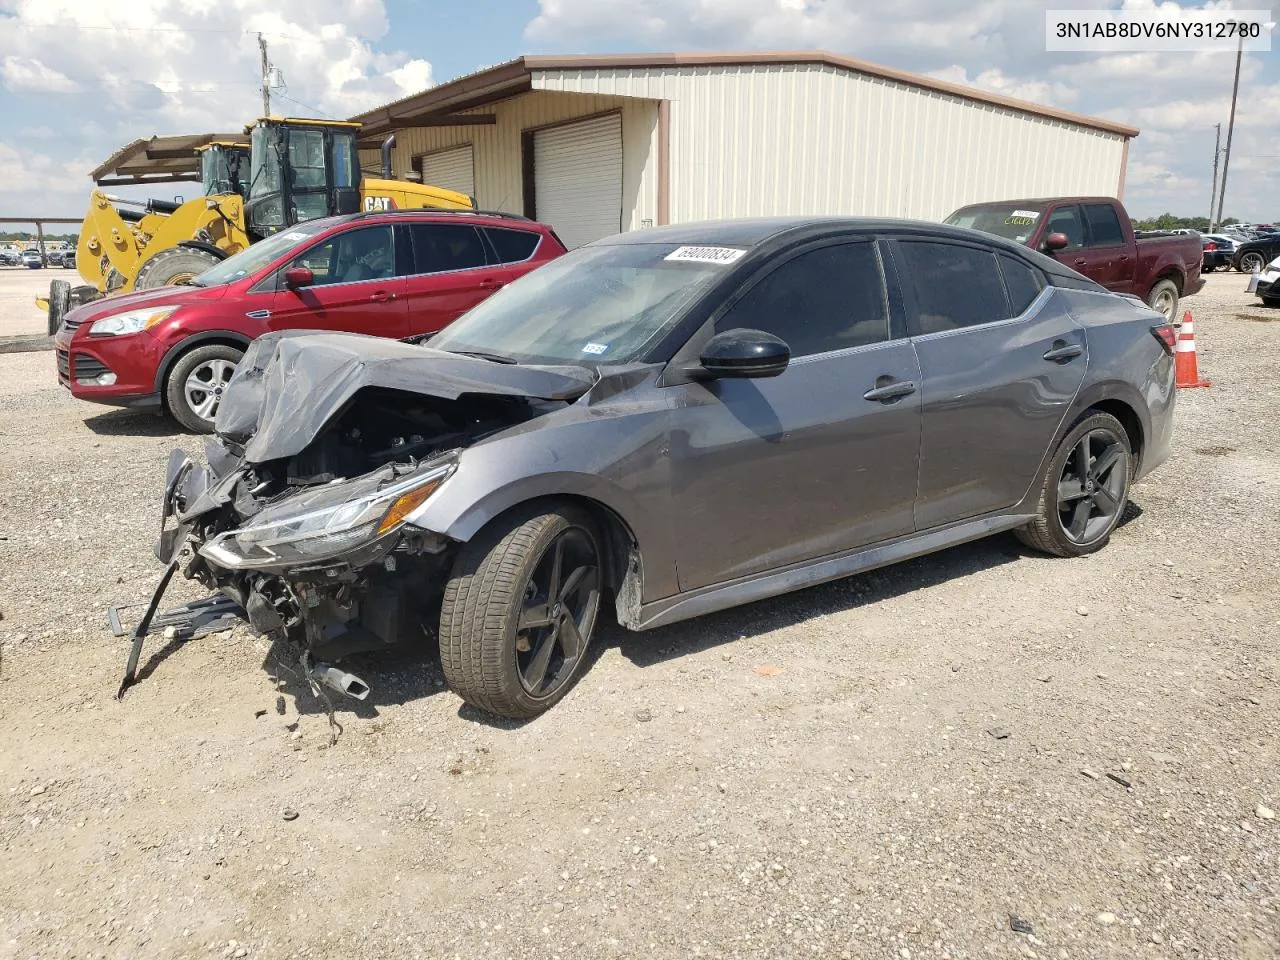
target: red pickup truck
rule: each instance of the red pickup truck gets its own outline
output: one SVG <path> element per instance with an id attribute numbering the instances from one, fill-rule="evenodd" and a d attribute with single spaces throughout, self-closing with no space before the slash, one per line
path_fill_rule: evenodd
<path id="1" fill-rule="evenodd" d="M 994 234 L 1044 252 L 1112 291 L 1137 296 L 1172 322 L 1176 322 L 1180 297 L 1196 294 L 1205 284 L 1200 275 L 1202 259 L 1201 239 L 1194 235 L 1166 235 L 1136 238 L 1129 216 L 1117 199 L 1102 197 L 1073 197 L 1006 201 L 968 205 L 951 214 L 944 222 Z"/>

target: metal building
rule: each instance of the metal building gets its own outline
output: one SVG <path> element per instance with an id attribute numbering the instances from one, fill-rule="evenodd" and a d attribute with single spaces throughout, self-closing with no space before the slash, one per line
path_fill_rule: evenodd
<path id="1" fill-rule="evenodd" d="M 379 142 L 395 131 L 394 165 L 397 175 L 418 169 L 424 181 L 472 194 L 481 208 L 521 213 L 549 222 L 570 247 L 622 230 L 709 218 L 783 214 L 859 214 L 939 219 L 966 202 L 1045 195 L 1122 195 L 1129 142 L 1137 129 L 824 52 L 527 57 L 477 72 L 353 118 L 362 123 L 362 161 L 374 169 Z"/>

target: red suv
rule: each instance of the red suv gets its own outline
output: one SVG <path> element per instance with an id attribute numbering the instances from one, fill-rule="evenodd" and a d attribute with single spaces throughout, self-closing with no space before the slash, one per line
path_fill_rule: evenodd
<path id="1" fill-rule="evenodd" d="M 310 220 L 264 240 L 212 267 L 188 285 L 165 287 L 93 301 L 69 312 L 55 339 L 59 381 L 79 399 L 129 407 L 164 406 L 184 427 L 197 432 L 210 432 L 222 392 L 249 341 L 268 332 L 289 328 L 339 330 L 402 339 L 436 332 L 507 283 L 566 251 L 549 226 L 513 216 L 456 212 L 396 211 Z"/>

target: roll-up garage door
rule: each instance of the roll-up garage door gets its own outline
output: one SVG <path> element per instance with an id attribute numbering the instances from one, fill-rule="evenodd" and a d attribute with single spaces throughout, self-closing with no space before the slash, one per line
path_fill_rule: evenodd
<path id="1" fill-rule="evenodd" d="M 534 182 L 536 215 L 540 221 L 550 224 L 569 249 L 620 232 L 622 200 L 622 140 L 620 115 L 612 115 L 549 128 L 534 132 Z"/>
<path id="2" fill-rule="evenodd" d="M 473 164 L 473 147 L 469 144 L 464 146 L 421 156 L 421 171 L 424 184 L 445 188 L 471 196 L 475 195 Z"/>

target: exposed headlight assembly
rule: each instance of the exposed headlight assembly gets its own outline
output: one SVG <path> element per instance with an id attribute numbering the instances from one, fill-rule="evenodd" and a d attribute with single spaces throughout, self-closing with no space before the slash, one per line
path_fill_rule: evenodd
<path id="1" fill-rule="evenodd" d="M 178 305 L 164 305 L 125 312 L 93 321 L 89 330 L 90 336 L 115 336 L 138 333 L 155 325 L 168 317 L 179 308 Z"/>
<path id="2" fill-rule="evenodd" d="M 331 484 L 262 511 L 247 526 L 221 534 L 200 549 L 200 555 L 225 568 L 271 569 L 324 561 L 390 533 L 402 525 L 406 517 L 429 499 L 456 469 L 456 462 L 451 461 L 397 480 L 379 490 L 376 486 L 384 478 L 365 478 Z"/>

